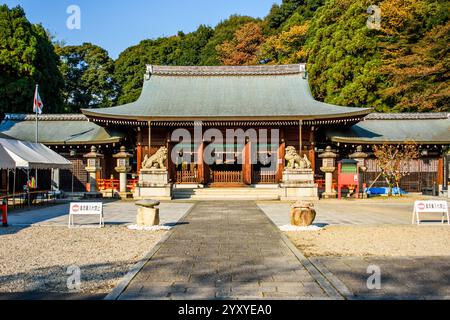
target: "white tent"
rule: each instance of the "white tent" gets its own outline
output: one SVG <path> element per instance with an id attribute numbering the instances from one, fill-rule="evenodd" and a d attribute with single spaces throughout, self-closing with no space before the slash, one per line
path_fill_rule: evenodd
<path id="1" fill-rule="evenodd" d="M 15 169 L 16 167 L 16 163 L 13 158 L 12 159 L 8 152 L 4 149 L 2 145 L 0 143 L 0 168 L 1 170 L 10 169 Z"/>
<path id="2" fill-rule="evenodd" d="M 45 146 L 39 143 L 35 143 L 10 139 L 6 139 L 0 138 L 0 146 L 15 163 L 15 168 L 28 169 L 69 169 L 73 166 L 71 162 Z"/>

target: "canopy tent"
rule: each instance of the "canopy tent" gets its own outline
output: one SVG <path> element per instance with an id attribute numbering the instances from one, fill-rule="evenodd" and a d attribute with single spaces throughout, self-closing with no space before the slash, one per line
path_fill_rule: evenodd
<path id="1" fill-rule="evenodd" d="M 9 154 L 3 147 L 4 146 L 0 145 L 0 168 L 1 170 L 10 169 L 15 169 L 16 167 L 16 163 L 12 157 Z"/>
<path id="2" fill-rule="evenodd" d="M 71 162 L 40 143 L 35 143 L 10 139 L 0 138 L 0 145 L 6 152 L 6 156 L 13 160 L 16 168 L 27 169 L 69 169 L 73 166 Z M 2 153 L 2 163 L 3 161 L 3 151 Z"/>

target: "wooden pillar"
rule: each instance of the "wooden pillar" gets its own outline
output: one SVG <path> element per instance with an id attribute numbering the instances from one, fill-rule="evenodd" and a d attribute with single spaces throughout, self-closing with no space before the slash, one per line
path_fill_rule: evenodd
<path id="1" fill-rule="evenodd" d="M 137 147 L 136 146 L 137 167 L 136 171 L 137 175 L 139 175 L 141 168 L 143 160 L 142 153 L 143 152 L 142 145 L 143 140 L 142 133 L 142 128 L 140 127 L 138 127 L 137 135 L 137 139 L 136 143 Z"/>
<path id="2" fill-rule="evenodd" d="M 309 151 L 308 157 L 310 162 L 311 162 L 311 168 L 315 174 L 315 152 L 314 147 L 313 145 Z"/>
<path id="3" fill-rule="evenodd" d="M 315 143 L 314 130 L 314 126 L 311 127 L 310 136 L 310 148 L 309 152 L 308 157 L 311 163 L 311 168 L 315 174 L 315 167 L 316 163 L 315 158 L 316 157 L 314 147 L 315 149 Z"/>
<path id="4" fill-rule="evenodd" d="M 302 156 L 303 148 L 303 143 L 302 128 L 303 124 L 302 126 L 302 120 L 299 120 L 299 148 L 298 152 L 300 156 Z"/>
<path id="5" fill-rule="evenodd" d="M 197 169 L 198 183 L 200 184 L 204 184 L 205 182 L 205 173 L 204 154 L 204 142 L 202 141 L 197 142 L 199 143 L 197 150 Z"/>
<path id="6" fill-rule="evenodd" d="M 137 174 L 138 176 L 140 172 L 143 159 L 142 156 L 142 145 L 139 143 L 137 147 Z"/>
<path id="7" fill-rule="evenodd" d="M 153 153 L 152 152 L 153 148 L 152 133 L 152 125 L 150 120 L 149 122 L 149 126 L 148 143 L 148 149 L 149 155 L 150 157 Z"/>
<path id="8" fill-rule="evenodd" d="M 441 157 L 438 162 L 437 183 L 438 187 L 439 185 L 443 186 L 444 184 L 444 159 Z"/>
<path id="9" fill-rule="evenodd" d="M 285 139 L 285 133 L 284 128 L 280 128 L 280 143 L 278 148 L 277 163 L 277 171 L 276 176 L 277 182 L 281 182 L 282 180 L 283 172 L 285 164 L 285 150 L 286 146 Z"/>
<path id="10" fill-rule="evenodd" d="M 249 139 L 248 142 L 244 144 L 243 153 L 243 163 L 242 167 L 243 181 L 246 184 L 250 185 L 252 182 L 252 175 L 251 154 L 251 142 Z"/>

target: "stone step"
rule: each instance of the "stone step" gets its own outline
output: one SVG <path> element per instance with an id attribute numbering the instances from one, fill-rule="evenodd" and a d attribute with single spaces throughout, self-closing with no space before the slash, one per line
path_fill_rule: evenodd
<path id="1" fill-rule="evenodd" d="M 279 200 L 279 188 L 201 188 L 195 189 L 174 189 L 173 194 L 174 198 L 179 199 L 211 200 L 235 199 L 244 200 Z"/>
<path id="2" fill-rule="evenodd" d="M 257 200 L 279 200 L 280 198 L 281 197 L 277 194 L 269 195 L 239 195 L 235 194 L 229 195 L 198 195 L 178 194 L 174 194 L 173 197 L 175 199 L 180 199 L 203 200 Z"/>

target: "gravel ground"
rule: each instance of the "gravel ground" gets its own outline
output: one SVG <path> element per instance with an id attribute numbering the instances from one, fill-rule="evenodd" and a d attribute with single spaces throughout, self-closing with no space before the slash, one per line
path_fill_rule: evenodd
<path id="1" fill-rule="evenodd" d="M 291 240 L 306 256 L 362 256 L 419 257 L 442 256 L 450 256 L 450 226 L 406 226 L 384 225 L 382 226 L 329 226 L 319 231 L 303 232 L 285 232 Z"/>
<path id="2" fill-rule="evenodd" d="M 109 226 L 102 229 L 92 228 L 69 229 L 65 227 L 36 227 L 22 228 L 16 227 L 0 228 L 0 292 L 58 292 L 63 293 L 72 292 L 67 287 L 67 280 L 70 275 L 66 274 L 69 266 L 79 266 L 81 273 L 81 289 L 77 292 L 92 293 L 108 293 L 121 279 L 127 272 L 132 265 L 145 256 L 162 237 L 165 232 L 159 231 L 155 232 L 130 230 L 123 226 Z"/>

